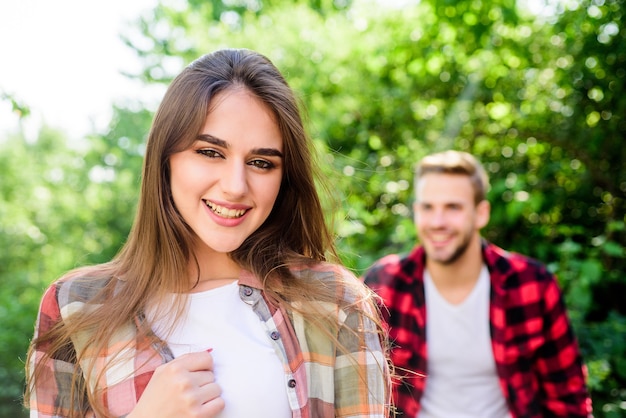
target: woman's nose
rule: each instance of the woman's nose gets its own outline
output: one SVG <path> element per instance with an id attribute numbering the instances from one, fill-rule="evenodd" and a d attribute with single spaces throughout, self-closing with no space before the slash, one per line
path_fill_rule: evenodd
<path id="1" fill-rule="evenodd" d="M 228 169 L 224 172 L 220 181 L 223 191 L 230 196 L 239 197 L 246 194 L 248 187 L 246 173 L 246 165 L 242 163 L 234 163 L 229 165 Z"/>

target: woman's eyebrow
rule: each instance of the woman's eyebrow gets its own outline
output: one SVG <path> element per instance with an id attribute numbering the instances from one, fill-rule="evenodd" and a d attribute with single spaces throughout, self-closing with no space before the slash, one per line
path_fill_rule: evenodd
<path id="1" fill-rule="evenodd" d="M 225 141 L 211 135 L 205 134 L 200 134 L 197 136 L 197 140 L 204 141 L 214 145 L 219 146 L 224 148 L 228 148 L 228 143 Z"/>
<path id="2" fill-rule="evenodd" d="M 284 157 L 282 152 L 277 149 L 273 148 L 257 148 L 252 150 L 252 154 L 266 156 L 270 157 L 273 156 L 282 158 Z"/>
<path id="3" fill-rule="evenodd" d="M 227 149 L 229 148 L 228 142 L 208 134 L 199 134 L 196 139 L 202 141 Z M 256 148 L 251 151 L 251 154 L 272 157 L 272 156 L 276 157 L 285 158 L 282 152 L 275 148 Z"/>

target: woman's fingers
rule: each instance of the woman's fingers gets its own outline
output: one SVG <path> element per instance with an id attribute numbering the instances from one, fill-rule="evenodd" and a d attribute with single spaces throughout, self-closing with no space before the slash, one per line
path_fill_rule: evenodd
<path id="1" fill-rule="evenodd" d="M 193 371 L 212 370 L 213 368 L 213 358 L 209 350 L 205 351 L 195 352 L 182 355 L 164 366 L 169 366 L 176 365 L 181 367 L 186 370 L 193 372 Z"/>
<path id="2" fill-rule="evenodd" d="M 224 402 L 221 396 L 221 388 L 215 381 L 215 376 L 213 372 L 213 358 L 209 351 L 203 351 L 184 355 L 158 367 L 154 373 L 131 416 L 172 417 L 195 417 L 212 418 L 224 408 Z"/>

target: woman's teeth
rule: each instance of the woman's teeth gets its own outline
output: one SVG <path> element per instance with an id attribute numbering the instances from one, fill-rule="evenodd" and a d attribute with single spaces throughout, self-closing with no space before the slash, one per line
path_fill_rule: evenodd
<path id="1" fill-rule="evenodd" d="M 215 213 L 219 216 L 226 218 L 236 218 L 240 217 L 244 215 L 246 211 L 245 209 L 230 209 L 215 204 L 207 201 L 206 203 L 209 208 Z"/>

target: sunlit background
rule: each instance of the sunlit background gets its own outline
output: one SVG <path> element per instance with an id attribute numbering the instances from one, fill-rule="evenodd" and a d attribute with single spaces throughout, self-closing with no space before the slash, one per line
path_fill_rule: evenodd
<path id="1" fill-rule="evenodd" d="M 626 200 L 626 11 L 623 0 L 520 0 L 517 5 L 508 0 L 108 0 L 0 0 L 0 325 L 0 416 L 26 416 L 19 403 L 23 382 L 23 362 L 42 290 L 71 267 L 111 260 L 125 240 L 134 218 L 146 139 L 154 111 L 169 81 L 184 65 L 200 55 L 224 46 L 249 47 L 267 55 L 285 75 L 307 109 L 307 126 L 321 154 L 322 169 L 338 202 L 327 213 L 334 215 L 338 249 L 344 263 L 358 273 L 384 254 L 407 252 L 417 241 L 411 214 L 413 164 L 426 153 L 450 147 L 474 153 L 485 165 L 491 177 L 492 218 L 482 234 L 497 245 L 543 260 L 558 276 L 588 370 L 596 418 L 626 417 Z M 120 35 L 130 37 L 132 48 L 123 44 Z"/>
<path id="2" fill-rule="evenodd" d="M 72 137 L 77 138 L 90 132 L 103 129 L 110 120 L 112 103 L 128 100 L 145 100 L 152 106 L 161 98 L 162 89 L 150 88 L 127 77 L 121 72 L 135 73 L 140 70 L 135 54 L 120 40 L 120 34 L 125 32 L 142 13 L 154 7 L 159 0 L 109 0 L 105 2 L 78 0 L 9 0 L 0 2 L 0 91 L 11 95 L 28 106 L 33 114 L 20 122 L 7 101 L 0 101 L 0 137 L 16 130 L 19 123 L 31 139 L 43 123 L 62 130 Z M 553 1 L 529 0 L 520 2 L 535 14 L 554 14 Z M 379 4 L 392 8 L 401 8 L 417 1 L 413 0 L 379 0 Z"/>
<path id="3" fill-rule="evenodd" d="M 13 95 L 15 99 L 26 104 L 32 112 L 31 116 L 22 122 L 28 136 L 33 137 L 42 123 L 64 130 L 72 137 L 78 137 L 96 129 L 101 130 L 110 120 L 112 102 L 143 98 L 149 100 L 158 96 L 158 92 L 154 92 L 125 76 L 121 72 L 135 73 L 139 71 L 138 60 L 131 50 L 121 42 L 120 36 L 142 12 L 155 6 L 158 0 L 118 0 L 96 1 L 74 0 L 30 0 L 4 1 L 0 2 L 0 92 Z M 7 101 L 0 101 L 0 137 L 8 131 L 15 131 L 19 122 Z"/>

